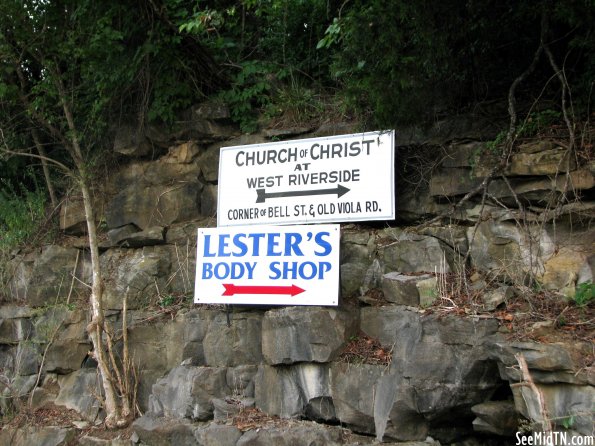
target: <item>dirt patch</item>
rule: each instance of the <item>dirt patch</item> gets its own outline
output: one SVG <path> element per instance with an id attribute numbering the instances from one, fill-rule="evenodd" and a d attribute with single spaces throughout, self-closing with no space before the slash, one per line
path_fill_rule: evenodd
<path id="1" fill-rule="evenodd" d="M 102 425 L 95 426 L 84 420 L 76 411 L 52 403 L 48 403 L 37 409 L 21 408 L 15 416 L 9 420 L 5 420 L 0 427 L 3 430 L 16 430 L 25 427 L 54 427 L 75 429 L 76 433 L 73 445 L 78 444 L 78 439 L 87 436 L 108 440 L 119 438 L 122 439 L 129 439 L 133 432 L 132 426 L 123 429 L 109 430 Z"/>
<path id="2" fill-rule="evenodd" d="M 449 292 L 441 292 L 432 306 L 424 310 L 426 314 L 454 314 L 463 317 L 473 316 L 483 318 L 495 318 L 499 323 L 501 332 L 511 341 L 531 341 L 544 344 L 559 343 L 565 344 L 575 363 L 580 368 L 595 368 L 595 300 L 583 305 L 579 305 L 563 296 L 550 291 L 535 291 L 527 287 L 516 287 L 515 295 L 501 304 L 494 310 L 486 311 L 482 298 L 482 293 L 488 292 L 490 288 L 466 292 L 461 292 L 465 287 L 461 286 L 461 277 L 453 273 L 441 276 L 445 290 L 456 290 Z M 467 283 L 471 283 L 470 277 Z"/>
<path id="3" fill-rule="evenodd" d="M 22 408 L 12 419 L 2 426 L 3 429 L 8 428 L 17 429 L 26 426 L 46 426 L 69 427 L 76 427 L 72 422 L 83 421 L 80 415 L 76 411 L 68 409 L 62 406 L 57 406 L 53 404 L 47 404 L 42 407 L 36 409 Z"/>
<path id="4" fill-rule="evenodd" d="M 390 365 L 392 358 L 392 348 L 382 346 L 378 340 L 370 337 L 361 331 L 359 335 L 352 337 L 344 349 L 339 358 L 341 361 L 356 364 Z"/>
<path id="5" fill-rule="evenodd" d="M 282 419 L 277 416 L 272 416 L 265 413 L 261 410 L 257 408 L 242 408 L 240 412 L 231 419 L 231 424 L 243 432 L 254 429 L 273 427 L 283 427 L 288 425 L 292 421 L 288 419 Z"/>

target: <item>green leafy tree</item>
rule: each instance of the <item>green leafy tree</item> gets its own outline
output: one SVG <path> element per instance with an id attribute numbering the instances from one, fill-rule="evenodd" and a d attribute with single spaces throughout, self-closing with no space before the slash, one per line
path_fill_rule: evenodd
<path id="1" fill-rule="evenodd" d="M 133 407 L 123 374 L 111 355 L 112 345 L 103 339 L 107 330 L 103 308 L 103 278 L 100 266 L 96 224 L 90 188 L 92 160 L 101 154 L 106 144 L 105 136 L 114 116 L 134 114 L 141 125 L 150 119 L 172 120 L 176 110 L 203 96 L 220 83 L 215 64 L 198 42 L 190 38 L 182 38 L 166 13 L 163 4 L 132 1 L 81 1 L 5 0 L 0 5 L 0 125 L 2 137 L 0 151 L 4 156 L 20 156 L 42 161 L 74 179 L 79 187 L 83 197 L 92 267 L 92 287 L 90 301 L 92 320 L 87 328 L 102 379 L 108 427 L 127 425 L 132 416 Z M 184 56 L 191 53 L 193 60 L 184 60 Z M 31 151 L 31 140 L 38 151 Z M 195 72 L 200 67 L 200 78 Z"/>
<path id="2" fill-rule="evenodd" d="M 349 104 L 373 125 L 393 126 L 398 122 L 427 122 L 477 102 L 505 98 L 509 87 L 516 78 L 530 63 L 543 35 L 555 58 L 559 61 L 565 76 L 573 90 L 573 97 L 586 108 L 589 104 L 595 72 L 594 44 L 595 4 L 592 0 L 567 2 L 495 0 L 461 2 L 453 0 L 439 2 L 428 0 L 416 1 L 360 1 L 346 2 L 331 21 L 318 47 L 333 55 L 332 74 L 340 84 Z M 552 81 L 552 69 L 544 58 L 533 73 L 533 82 L 527 83 L 519 93 L 524 99 L 533 100 L 537 98 L 551 99 L 559 95 L 559 84 Z"/>
<path id="3" fill-rule="evenodd" d="M 328 69 L 331 55 L 316 50 L 317 43 L 324 36 L 325 24 L 332 2 L 317 0 L 271 0 L 257 1 L 253 0 L 233 1 L 218 1 L 198 2 L 189 15 L 183 13 L 173 14 L 179 17 L 178 27 L 182 33 L 196 36 L 211 52 L 216 60 L 225 68 L 230 80 L 229 86 L 221 91 L 219 97 L 230 106 L 232 117 L 246 131 L 255 131 L 259 113 L 278 100 L 280 91 L 290 87 L 306 85 L 310 87 L 321 88 L 329 83 Z"/>

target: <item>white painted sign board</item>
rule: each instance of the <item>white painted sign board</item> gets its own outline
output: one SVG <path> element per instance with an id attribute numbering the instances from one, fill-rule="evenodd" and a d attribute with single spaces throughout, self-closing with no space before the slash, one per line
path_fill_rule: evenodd
<path id="1" fill-rule="evenodd" d="M 195 291 L 194 303 L 203 304 L 309 305 L 338 306 L 340 225 L 317 225 L 198 228 Z"/>
<path id="2" fill-rule="evenodd" d="M 218 201 L 218 226 L 320 223 L 395 219 L 394 162 L 394 130 L 379 132 L 372 132 L 242 146 L 224 147 L 220 149 Z"/>

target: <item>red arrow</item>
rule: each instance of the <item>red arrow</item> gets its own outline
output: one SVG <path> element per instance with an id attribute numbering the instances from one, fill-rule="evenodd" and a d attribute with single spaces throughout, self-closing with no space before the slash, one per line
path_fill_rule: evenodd
<path id="1" fill-rule="evenodd" d="M 305 290 L 295 285 L 287 286 L 252 286 L 229 284 L 223 284 L 225 291 L 222 295 L 225 296 L 231 296 L 237 294 L 287 294 L 294 296 L 305 291 Z"/>

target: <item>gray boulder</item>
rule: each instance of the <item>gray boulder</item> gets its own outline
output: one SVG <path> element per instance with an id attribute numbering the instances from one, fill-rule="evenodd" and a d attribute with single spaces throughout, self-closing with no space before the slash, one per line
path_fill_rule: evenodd
<path id="1" fill-rule="evenodd" d="M 100 259 L 104 274 L 104 309 L 122 309 L 123 299 L 126 296 L 128 309 L 137 309 L 147 305 L 153 299 L 161 293 L 166 293 L 171 290 L 166 283 L 172 267 L 170 247 L 156 247 L 147 247 L 138 250 L 118 249 L 112 249 L 102 255 Z"/>
<path id="2" fill-rule="evenodd" d="M 403 273 L 418 272 L 442 272 L 447 273 L 454 270 L 452 249 L 435 237 L 409 233 L 400 230 L 395 228 L 390 228 L 382 231 L 382 237 L 387 240 L 383 246 L 379 246 L 379 255 L 381 258 L 386 272 L 399 271 Z"/>
<path id="3" fill-rule="evenodd" d="M 360 296 L 362 285 L 364 282 L 369 265 L 361 263 L 342 263 L 340 266 L 340 281 L 341 295 L 343 298 L 355 296 Z"/>
<path id="4" fill-rule="evenodd" d="M 124 226 L 128 224 L 133 224 L 142 229 L 154 226 L 167 226 L 172 223 L 190 220 L 200 217 L 200 198 L 203 185 L 196 181 L 192 183 L 182 183 L 176 186 L 164 184 L 158 185 L 136 185 L 130 188 L 124 189 L 109 202 L 106 209 L 106 216 L 108 227 L 113 228 Z"/>
<path id="5" fill-rule="evenodd" d="M 517 411 L 535 423 L 538 429 L 543 422 L 542 407 L 540 400 L 542 398 L 548 416 L 553 422 L 557 430 L 564 428 L 564 424 L 571 425 L 572 430 L 586 436 L 594 429 L 593 418 L 590 411 L 595 403 L 595 391 L 593 374 L 579 368 L 572 358 L 581 351 L 576 345 L 556 344 L 542 344 L 534 342 L 509 342 L 499 339 L 493 342 L 490 355 L 497 359 L 501 375 L 512 384 L 525 381 L 526 377 L 522 376 L 518 367 L 518 356 L 524 357 L 530 374 L 541 396 L 536 393 L 529 385 L 511 385 Z"/>
<path id="6" fill-rule="evenodd" d="M 195 433 L 195 437 L 199 445 L 204 446 L 235 446 L 242 435 L 242 432 L 234 426 L 223 425 L 214 423 L 212 423 L 206 426 L 196 429 Z"/>
<path id="7" fill-rule="evenodd" d="M 49 344 L 44 361 L 44 371 L 66 374 L 79 369 L 84 359 L 91 348 L 86 331 L 87 322 L 85 313 L 81 310 L 71 310 L 66 306 L 55 306 L 48 308 L 38 317 L 34 321 L 35 333 L 32 340 L 41 345 Z"/>
<path id="8" fill-rule="evenodd" d="M 164 244 L 165 242 L 165 228 L 162 226 L 152 226 L 140 231 L 126 233 L 119 232 L 118 237 L 113 237 L 113 243 L 130 248 L 139 248 L 145 246 L 150 246 Z M 125 228 L 129 228 L 135 225 L 126 225 Z"/>
<path id="9" fill-rule="evenodd" d="M 471 407 L 488 399 L 502 382 L 499 378 L 495 362 L 490 357 L 491 342 L 499 327 L 495 320 L 478 320 L 450 317 L 423 316 L 420 312 L 400 306 L 362 308 L 361 313 L 361 328 L 366 334 L 379 340 L 383 345 L 392 346 L 393 360 L 388 370 L 384 371 L 362 366 L 362 370 L 346 371 L 333 367 L 333 388 L 332 395 L 338 418 L 343 421 L 343 413 L 363 413 L 354 417 L 356 423 L 364 424 L 356 428 L 369 433 L 376 431 L 376 435 L 403 440 L 418 440 L 441 424 L 443 420 L 454 416 L 467 417 L 471 414 Z M 353 405 L 346 396 L 339 398 L 337 394 L 335 373 L 340 373 L 345 382 L 350 382 L 350 373 L 356 374 L 355 380 L 361 384 L 348 385 L 342 394 L 362 392 L 362 388 L 377 396 L 376 402 L 360 403 L 360 410 L 342 410 L 343 404 L 349 407 Z M 355 401 L 363 400 L 360 396 Z"/>
<path id="10" fill-rule="evenodd" d="M 67 248 L 55 245 L 48 245 L 43 248 L 40 255 L 34 261 L 26 288 L 25 295 L 26 302 L 32 306 L 42 306 L 50 304 L 63 303 L 70 294 L 71 299 L 82 295 L 86 296 L 87 290 L 85 284 L 89 282 L 90 275 L 84 258 L 76 248 Z M 72 277 L 74 272 L 76 279 Z"/>
<path id="11" fill-rule="evenodd" d="M 476 231 L 473 227 L 468 229 L 468 237 L 470 241 L 470 257 L 472 266 L 480 271 L 489 272 L 508 281 L 521 284 L 525 283 L 531 274 L 541 275 L 545 271 L 544 264 L 545 260 L 551 256 L 554 251 L 552 240 L 541 227 L 530 229 L 530 234 L 526 234 L 515 223 L 506 221 L 500 222 L 493 220 L 480 222 Z M 534 240 L 540 240 L 536 244 Z"/>
<path id="12" fill-rule="evenodd" d="M 376 239 L 373 232 L 364 230 L 356 230 L 342 229 L 341 240 L 341 253 L 340 251 L 341 264 L 350 263 L 370 263 L 371 255 L 374 251 Z"/>
<path id="13" fill-rule="evenodd" d="M 200 211 L 201 215 L 206 217 L 215 218 L 217 213 L 218 199 L 218 185 L 207 184 L 203 188 L 200 199 Z"/>
<path id="14" fill-rule="evenodd" d="M 228 387 L 232 390 L 232 396 L 243 398 L 248 397 L 254 397 L 255 385 L 254 381 L 256 373 L 258 372 L 258 366 L 254 365 L 242 365 L 244 366 L 228 367 L 227 372 L 226 379 Z"/>
<path id="15" fill-rule="evenodd" d="M 97 399 L 97 396 L 102 394 L 101 385 L 98 375 L 98 370 L 90 368 L 84 368 L 65 376 L 58 377 L 58 383 L 60 387 L 59 394 L 53 403 L 76 411 L 85 419 L 92 422 L 100 421 L 100 403 Z"/>
<path id="16" fill-rule="evenodd" d="M 533 422 L 535 431 L 544 431 L 543 408 L 553 425 L 553 431 L 561 431 L 568 427 L 578 434 L 585 436 L 592 435 L 594 427 L 593 410 L 595 402 L 595 388 L 591 386 L 561 383 L 557 384 L 536 384 L 541 396 L 536 394 L 531 387 L 527 386 L 512 387 L 516 409 L 524 416 Z"/>
<path id="17" fill-rule="evenodd" d="M 345 343 L 354 332 L 356 319 L 353 314 L 341 309 L 321 307 L 286 307 L 266 312 L 262 324 L 262 351 L 265 361 L 269 364 L 290 364 L 298 362 L 328 362 L 333 360 L 339 353 Z"/>
<path id="18" fill-rule="evenodd" d="M 392 346 L 397 343 L 400 337 L 400 333 L 405 333 L 409 337 L 417 337 L 421 335 L 421 325 L 419 321 L 420 317 L 418 313 L 413 309 L 409 310 L 400 306 L 392 305 L 383 307 L 363 307 L 360 311 L 361 319 L 360 326 L 361 330 L 369 336 L 379 341 L 384 346 Z"/>
<path id="19" fill-rule="evenodd" d="M 127 239 L 126 238 L 134 234 L 139 232 L 139 228 L 133 224 L 128 224 L 123 226 L 115 228 L 109 230 L 107 234 L 111 244 L 114 246 L 116 246 Z"/>
<path id="20" fill-rule="evenodd" d="M 402 305 L 416 306 L 420 304 L 420 298 L 419 291 L 416 285 L 419 281 L 431 278 L 431 274 L 413 275 L 405 275 L 398 272 L 392 272 L 382 276 L 382 288 L 385 299 L 390 302 Z"/>
<path id="21" fill-rule="evenodd" d="M 212 399 L 221 398 L 231 393 L 226 383 L 226 368 L 220 368 L 185 366 L 178 366 L 170 371 L 166 376 L 153 385 L 153 391 L 149 401 L 149 411 L 156 415 L 178 419 L 207 420 L 213 417 L 213 409 Z"/>
<path id="22" fill-rule="evenodd" d="M 60 207 L 60 229 L 70 235 L 82 235 L 87 233 L 87 225 L 84 204 L 81 197 L 77 197 L 67 196 Z M 94 203 L 94 209 L 99 209 L 98 203 Z"/>
<path id="23" fill-rule="evenodd" d="M 491 343 L 490 356 L 502 363 L 506 368 L 506 374 L 502 377 L 511 381 L 520 381 L 522 378 L 518 369 L 515 366 L 519 365 L 515 355 L 523 355 L 527 363 L 528 368 L 532 371 L 561 372 L 571 372 L 575 370 L 575 366 L 570 353 L 572 349 L 567 348 L 562 344 L 544 344 L 533 342 L 507 342 L 500 339 L 496 339 Z"/>
<path id="24" fill-rule="evenodd" d="M 28 318 L 0 318 L 0 344 L 15 344 L 25 340 L 30 339 L 33 333 L 33 330 L 31 322 Z"/>
<path id="25" fill-rule="evenodd" d="M 169 446 L 173 445 L 180 446 L 195 446 L 197 441 L 195 437 L 196 425 L 189 420 L 185 419 L 170 419 L 156 416 L 151 413 L 147 413 L 133 422 L 132 427 L 141 444 L 155 446 Z"/>
<path id="26" fill-rule="evenodd" d="M 352 365 L 345 363 L 333 363 L 331 370 L 331 392 L 337 417 L 342 423 L 357 432 L 371 434 L 375 433 L 374 410 L 375 385 L 385 370 L 385 366 L 368 365 L 364 364 Z"/>
<path id="27" fill-rule="evenodd" d="M 261 346 L 261 333 L 262 315 L 254 312 L 235 312 L 230 315 L 230 325 L 227 324 L 227 317 L 226 313 L 218 312 L 210 323 L 209 328 L 203 340 L 203 346 L 206 363 L 211 366 L 235 366 L 260 363 L 262 359 Z"/>
<path id="28" fill-rule="evenodd" d="M 465 168 L 449 168 L 447 169 L 440 169 L 432 174 L 429 185 L 430 195 L 434 197 L 452 197 L 465 194 L 475 188 L 481 183 L 482 179 L 475 177 L 472 173 L 471 169 Z"/>
<path id="29" fill-rule="evenodd" d="M 25 426 L 17 428 L 8 428 L 0 430 L 0 444 L 7 445 L 18 446 L 42 445 L 47 446 L 66 446 L 72 444 L 76 437 L 76 429 L 72 428 L 50 426 L 44 427 Z"/>
<path id="30" fill-rule="evenodd" d="M 285 418 L 306 415 L 312 418 L 328 421 L 335 419 L 335 412 L 331 397 L 328 365 L 309 363 L 302 363 L 290 366 L 275 366 L 261 365 L 255 378 L 255 397 L 256 405 L 268 414 L 277 415 Z"/>
<path id="31" fill-rule="evenodd" d="M 133 157 L 140 157 L 149 154 L 152 148 L 151 144 L 142 125 L 122 124 L 118 126 L 115 136 L 113 148 L 114 152 Z"/>
<path id="32" fill-rule="evenodd" d="M 405 441 L 426 439 L 429 431 L 429 423 L 425 416 L 417 411 L 415 393 L 408 385 L 407 380 L 397 373 L 384 373 L 377 382 L 375 387 L 374 410 L 374 420 L 376 437 L 378 441 L 383 441 L 384 437 Z"/>
<path id="33" fill-rule="evenodd" d="M 198 150 L 191 143 L 173 147 L 168 154 L 155 161 L 137 162 L 127 165 L 110 179 L 108 189 L 111 193 L 111 199 L 107 202 L 105 212 L 107 227 L 111 229 L 133 224 L 142 230 L 152 226 L 168 226 L 173 223 L 188 221 L 200 217 L 200 201 L 203 183 L 198 180 L 200 169 L 198 162 Z"/>
<path id="34" fill-rule="evenodd" d="M 292 425 L 247 431 L 238 441 L 236 446 L 285 446 L 308 445 L 314 445 L 337 446 L 345 444 L 343 430 L 338 427 L 330 427 L 322 426 L 312 422 L 300 422 Z"/>
<path id="35" fill-rule="evenodd" d="M 503 436 L 513 436 L 518 431 L 519 413 L 517 412 L 513 401 L 488 401 L 488 402 L 477 404 L 471 408 L 476 418 L 473 422 L 474 431 Z"/>

